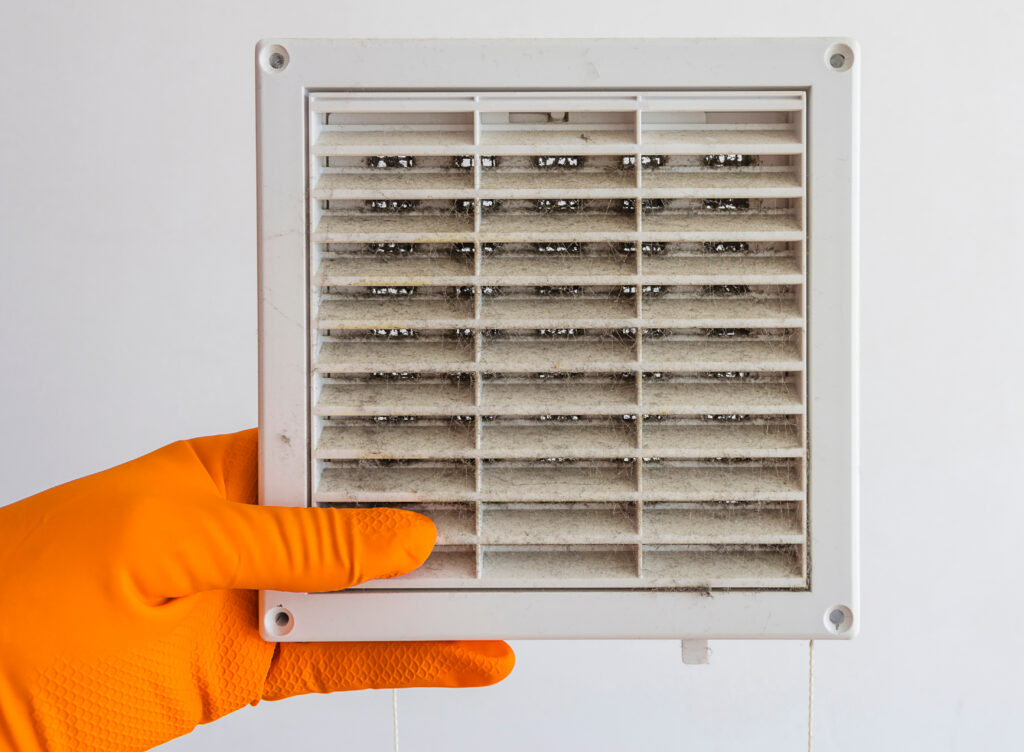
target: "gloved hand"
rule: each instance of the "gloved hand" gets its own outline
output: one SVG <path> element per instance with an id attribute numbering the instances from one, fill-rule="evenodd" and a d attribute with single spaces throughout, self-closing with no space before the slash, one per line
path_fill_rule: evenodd
<path id="1" fill-rule="evenodd" d="M 147 749 L 249 704 L 306 693 L 368 688 L 426 686 L 463 687 L 492 684 L 509 674 L 515 658 L 504 642 L 330 643 L 267 643 L 257 634 L 256 588 L 318 592 L 339 589 L 373 578 L 394 576 L 416 568 L 428 557 L 437 533 L 430 519 L 414 513 L 387 509 L 350 510 L 256 507 L 256 430 L 175 443 L 120 466 L 49 490 L 0 509 L 0 748 L 29 752 L 40 750 L 100 750 L 110 752 Z"/>

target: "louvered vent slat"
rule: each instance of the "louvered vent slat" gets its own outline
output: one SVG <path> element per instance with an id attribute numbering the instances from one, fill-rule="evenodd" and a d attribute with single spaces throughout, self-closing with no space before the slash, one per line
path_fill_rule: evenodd
<path id="1" fill-rule="evenodd" d="M 799 197 L 803 195 L 803 188 L 798 174 L 791 171 L 761 171 L 711 172 L 691 170 L 679 172 L 652 172 L 644 182 L 643 195 L 654 198 L 686 198 L 690 197 L 711 198 L 780 198 Z"/>
<path id="2" fill-rule="evenodd" d="M 597 207 L 593 211 L 559 212 L 506 213 L 482 217 L 480 234 L 483 239 L 498 242 L 533 242 L 564 239 L 568 237 L 597 240 L 632 239 L 636 229 L 635 218 L 628 213 L 615 211 L 609 207 Z"/>
<path id="3" fill-rule="evenodd" d="M 603 169 L 576 169 L 561 171 L 553 170 L 531 170 L 528 163 L 517 170 L 488 172 L 481 175 L 481 195 L 486 196 L 525 198 L 558 198 L 589 197 L 616 198 L 626 194 L 631 194 L 635 188 L 635 177 L 630 171 L 614 169 L 614 165 L 608 162 Z"/>
<path id="4" fill-rule="evenodd" d="M 440 126 L 427 130 L 398 129 L 388 130 L 365 130 L 354 128 L 339 130 L 324 128 L 312 149 L 313 154 L 317 156 L 340 155 L 371 155 L 388 154 L 396 151 L 401 154 L 460 154 L 472 149 L 473 137 L 471 130 Z"/>
<path id="5" fill-rule="evenodd" d="M 515 95 L 484 92 L 466 95 L 313 100 L 310 155 L 312 502 L 340 506 L 384 504 L 422 511 L 438 524 L 438 545 L 427 563 L 409 576 L 364 584 L 367 588 L 800 588 L 806 586 L 805 179 L 804 96 L 768 93 Z"/>
<path id="6" fill-rule="evenodd" d="M 483 338 L 479 369 L 485 373 L 492 372 L 523 373 L 612 372 L 634 370 L 636 366 L 634 345 L 615 336 L 611 333 L 583 334 L 570 334 L 563 337 L 489 336 Z"/>
<path id="7" fill-rule="evenodd" d="M 583 253 L 539 258 L 537 252 L 527 255 L 509 253 L 484 259 L 482 263 L 482 285 L 568 285 L 581 282 L 593 285 L 628 285 L 636 282 L 635 265 L 628 259 L 597 253 Z"/>
<path id="8" fill-rule="evenodd" d="M 316 457 L 320 459 L 381 459 L 386 460 L 412 458 L 422 459 L 471 457 L 474 453 L 474 436 L 471 430 L 454 428 L 447 420 L 431 422 L 422 421 L 414 422 L 399 420 L 394 424 L 383 422 L 368 424 L 364 422 L 333 422 L 323 427 L 316 449 Z"/>
<path id="9" fill-rule="evenodd" d="M 364 169 L 326 173 L 320 176 L 313 191 L 313 197 L 320 200 L 343 199 L 407 198 L 431 199 L 441 197 L 460 198 L 473 188 L 472 176 L 458 172 L 401 172 L 388 174 L 385 170 Z"/>
<path id="10" fill-rule="evenodd" d="M 799 218 L 785 214 L 735 212 L 727 214 L 707 214 L 696 212 L 690 213 L 680 211 L 653 215 L 644 218 L 644 233 L 656 240 L 690 240 L 713 241 L 726 237 L 736 240 L 759 241 L 799 241 L 804 238 Z"/>
<path id="11" fill-rule="evenodd" d="M 386 257 L 347 256 L 335 255 L 324 259 L 314 281 L 317 286 L 385 286 L 389 285 L 412 286 L 424 284 L 440 286 L 449 285 L 474 285 L 472 261 L 444 255 L 425 254 L 398 259 Z"/>
<path id="12" fill-rule="evenodd" d="M 762 371 L 801 371 L 805 365 L 798 340 L 790 337 L 730 338 L 719 341 L 717 337 L 703 341 L 695 338 L 667 339 L 654 339 L 645 343 L 644 367 L 652 372 L 662 372 L 705 371 L 726 374 L 740 374 Z"/>
<path id="13" fill-rule="evenodd" d="M 475 486 L 473 469 L 462 464 L 450 464 L 411 461 L 402 463 L 325 462 L 322 468 L 315 500 L 322 502 L 344 502 L 443 501 L 475 498 Z"/>
<path id="14" fill-rule="evenodd" d="M 756 422 L 750 425 L 742 424 L 704 425 L 683 422 L 677 425 L 663 425 L 656 422 L 646 424 L 642 452 L 647 455 L 654 455 L 665 458 L 710 457 L 802 457 L 802 444 L 796 426 L 788 422 Z"/>
<path id="15" fill-rule="evenodd" d="M 518 381 L 508 375 L 489 378 L 483 382 L 481 398 L 481 411 L 486 415 L 618 415 L 634 413 L 639 409 L 636 397 L 636 388 L 633 379 L 616 376 L 587 379 L 580 377 L 565 379 L 541 381 Z"/>
<path id="16" fill-rule="evenodd" d="M 739 257 L 712 257 L 680 254 L 671 256 L 655 257 L 646 260 L 642 283 L 663 285 L 675 283 L 682 284 L 750 284 L 757 285 L 780 284 L 801 284 L 804 278 L 798 258 L 790 256 Z"/>
<path id="17" fill-rule="evenodd" d="M 733 129 L 696 130 L 649 129 L 643 133 L 643 144 L 646 151 L 656 148 L 670 154 L 706 154 L 710 152 L 765 155 L 774 154 L 801 154 L 803 149 L 798 130 L 790 126 L 778 129 L 737 128 Z"/>
<path id="18" fill-rule="evenodd" d="M 389 241 L 410 242 L 472 240 L 473 226 L 472 218 L 455 214 L 417 214 L 399 215 L 377 214 L 340 214 L 324 216 L 313 233 L 313 241 L 319 243 L 355 241 L 374 242 L 385 242 Z"/>
<path id="19" fill-rule="evenodd" d="M 743 383 L 731 383 L 726 379 L 707 381 L 681 379 L 677 381 L 649 381 L 644 384 L 644 410 L 658 414 L 729 414 L 730 410 L 742 414 L 768 415 L 773 414 L 803 414 L 804 407 L 796 386 L 793 382 Z"/>
<path id="20" fill-rule="evenodd" d="M 660 460 L 653 463 L 644 463 L 644 497 L 657 501 L 779 501 L 802 500 L 804 495 L 799 464 L 795 461 L 754 461 L 731 464 L 714 461 L 668 461 Z"/>
<path id="21" fill-rule="evenodd" d="M 441 380 L 421 380 L 408 382 L 394 381 L 384 377 L 375 379 L 325 379 L 322 383 L 320 394 L 315 407 L 315 414 L 321 416 L 379 416 L 383 417 L 409 415 L 423 416 L 473 413 L 475 409 L 473 387 L 467 383 L 460 384 Z"/>

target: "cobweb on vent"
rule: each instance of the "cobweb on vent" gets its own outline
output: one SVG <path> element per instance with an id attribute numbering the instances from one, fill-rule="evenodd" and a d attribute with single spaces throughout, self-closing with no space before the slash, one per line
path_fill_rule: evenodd
<path id="1" fill-rule="evenodd" d="M 368 145 L 365 157 L 325 157 L 323 179 L 337 195 L 316 205 L 328 222 L 316 247 L 320 265 L 314 314 L 320 325 L 311 355 L 317 368 L 318 441 L 314 461 L 317 504 L 394 505 L 431 515 L 439 527 L 438 549 L 421 572 L 381 586 L 532 587 L 801 587 L 805 581 L 803 322 L 803 247 L 799 228 L 802 160 L 798 141 L 790 154 L 693 152 L 686 139 L 705 138 L 704 123 L 728 128 L 733 140 L 750 128 L 752 145 L 797 126 L 788 113 L 688 114 L 681 126 L 662 116 L 648 124 L 659 145 L 649 154 L 623 140 L 621 153 L 606 153 L 636 122 L 635 113 L 563 112 L 561 117 L 482 118 L 476 147 L 464 154 L 396 154 Z M 443 143 L 443 134 L 475 122 L 456 112 L 429 134 L 430 115 L 416 115 L 411 143 Z M 381 114 L 382 144 L 402 139 L 401 115 Z M 343 143 L 346 120 L 327 118 L 333 143 Z"/>

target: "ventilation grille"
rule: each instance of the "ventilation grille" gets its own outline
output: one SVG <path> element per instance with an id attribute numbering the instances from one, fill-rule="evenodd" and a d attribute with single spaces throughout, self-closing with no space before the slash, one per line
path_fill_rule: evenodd
<path id="1" fill-rule="evenodd" d="M 806 489 L 804 96 L 791 93 L 673 95 L 318 95 L 310 99 L 312 503 L 322 506 L 397 506 L 430 515 L 440 530 L 435 552 L 420 570 L 402 578 L 366 584 L 374 588 L 802 588 L 807 586 Z"/>

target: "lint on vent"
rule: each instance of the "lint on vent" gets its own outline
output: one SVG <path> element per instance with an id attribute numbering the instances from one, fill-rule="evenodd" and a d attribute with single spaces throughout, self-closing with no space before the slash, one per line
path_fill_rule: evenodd
<path id="1" fill-rule="evenodd" d="M 765 87 L 756 70 L 742 71 L 735 61 L 691 91 L 665 87 L 654 51 L 628 60 L 633 87 L 620 86 L 620 73 L 597 81 L 550 87 L 532 62 L 515 74 L 522 92 L 498 84 L 498 68 L 451 80 L 450 65 L 473 46 L 421 45 L 438 72 L 427 92 L 397 71 L 367 74 L 377 85 L 350 92 L 325 63 L 354 53 L 348 45 L 309 42 L 307 80 L 295 68 L 303 58 L 289 42 L 289 69 L 260 74 L 270 92 L 289 74 L 304 85 L 302 123 L 285 155 L 277 154 L 262 123 L 261 160 L 306 172 L 289 201 L 261 205 L 265 323 L 286 307 L 287 320 L 263 332 L 263 413 L 274 425 L 260 425 L 268 484 L 301 505 L 338 507 L 393 506 L 426 514 L 439 528 L 434 553 L 418 571 L 337 594 L 264 596 L 264 609 L 289 608 L 295 617 L 288 639 L 372 639 L 506 636 L 741 636 L 847 633 L 824 616 L 838 604 L 854 613 L 851 480 L 840 483 L 852 456 L 852 377 L 836 378 L 852 344 L 850 289 L 841 289 L 855 246 L 818 219 L 851 221 L 850 187 L 832 194 L 810 174 L 812 165 L 852 172 L 835 134 L 815 129 L 816 97 L 810 84 Z M 267 215 L 289 227 L 288 261 L 276 254 Z M 840 482 L 839 502 L 815 494 L 819 472 Z M 682 64 L 690 59 L 679 42 L 658 48 Z M 622 61 L 627 49 L 608 42 L 598 54 Z M 284 275 L 289 300 L 274 301 L 283 279 L 268 274 L 268 264 Z M 830 85 L 837 72 L 825 62 L 812 73 Z M 386 615 L 417 614 L 404 632 Z M 698 51 L 725 60 L 729 42 Z M 351 609 L 344 626 L 328 618 L 336 609 Z M 751 615 L 789 607 L 759 624 Z M 561 42 L 557 54 L 572 59 L 573 45 Z M 817 413 L 846 422 L 818 426 Z M 519 42 L 508 53 L 525 56 L 528 42 Z"/>

